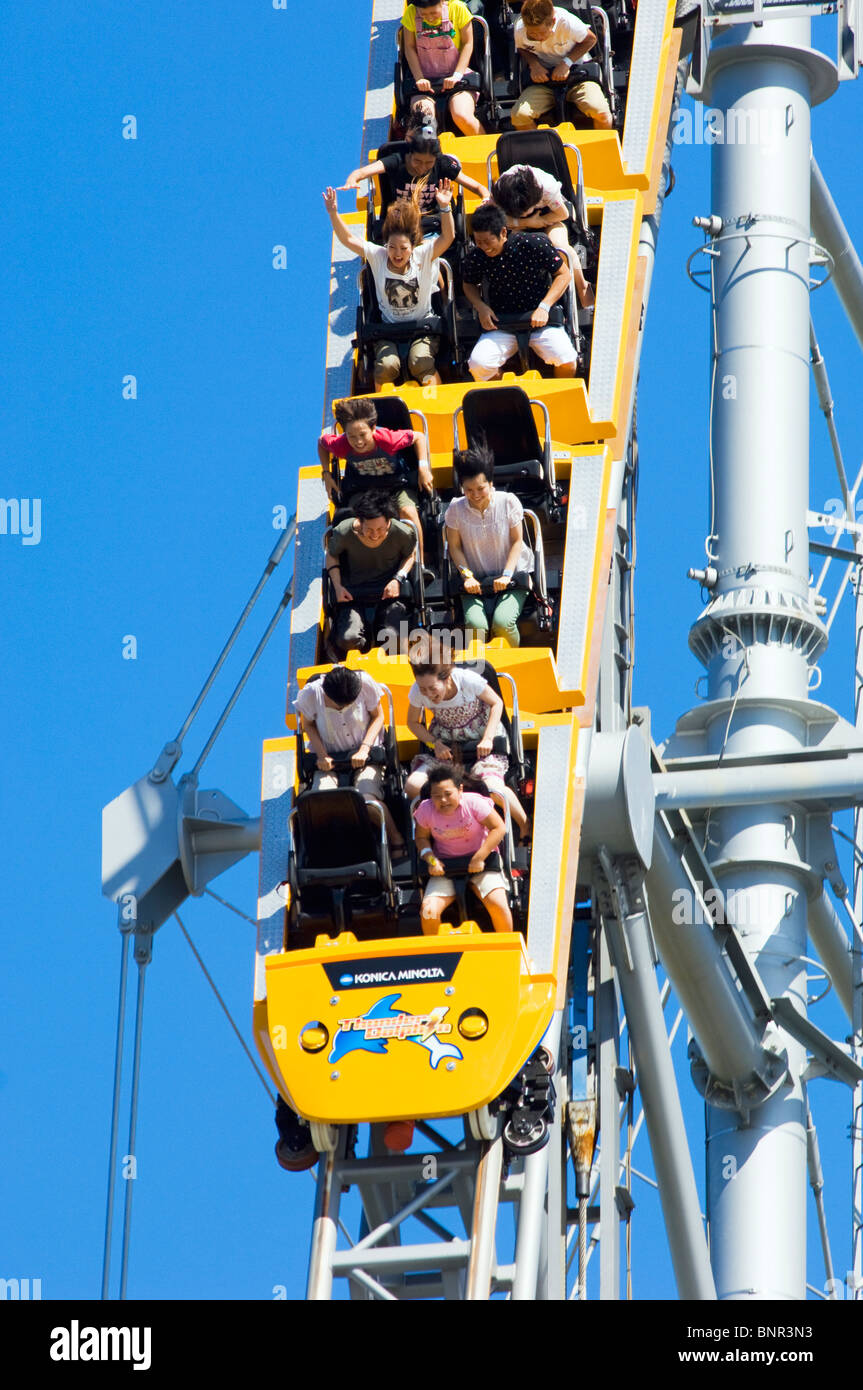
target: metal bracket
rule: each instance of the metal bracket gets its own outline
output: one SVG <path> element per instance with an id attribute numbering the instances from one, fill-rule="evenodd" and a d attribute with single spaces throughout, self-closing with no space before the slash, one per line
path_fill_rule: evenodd
<path id="1" fill-rule="evenodd" d="M 827 878 L 840 903 L 847 896 L 848 888 L 840 872 L 836 847 L 831 829 L 829 816 L 812 814 L 808 816 L 806 822 L 806 857 L 814 872 L 820 878 Z"/>
<path id="2" fill-rule="evenodd" d="M 152 958 L 153 930 L 150 926 L 135 928 L 134 941 L 134 960 L 139 967 L 149 964 Z"/>
<path id="3" fill-rule="evenodd" d="M 632 1211 L 635 1209 L 635 1203 L 630 1192 L 627 1188 L 618 1185 L 615 1189 L 615 1201 L 621 1220 L 628 1221 Z"/>
<path id="4" fill-rule="evenodd" d="M 775 1018 L 785 1031 L 806 1047 L 816 1060 L 826 1070 L 822 1073 L 853 1087 L 863 1080 L 863 1068 L 856 1063 L 840 1045 L 836 1043 L 796 1010 L 790 1000 L 779 997 L 771 1001 Z"/>

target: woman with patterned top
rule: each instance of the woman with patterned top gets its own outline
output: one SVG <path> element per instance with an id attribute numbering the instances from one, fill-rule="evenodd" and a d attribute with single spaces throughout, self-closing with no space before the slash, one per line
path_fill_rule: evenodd
<path id="1" fill-rule="evenodd" d="M 491 789 L 508 802 L 513 821 L 523 835 L 527 825 L 527 817 L 517 796 L 504 782 L 510 762 L 506 754 L 493 752 L 493 741 L 499 729 L 504 703 L 484 678 L 472 670 L 447 664 L 426 662 L 412 658 L 410 663 L 415 680 L 408 693 L 408 728 L 431 753 L 421 753 L 413 759 L 404 794 L 410 799 L 419 794 L 425 782 L 429 768 L 435 761 L 455 766 L 460 762 L 459 745 L 475 742 L 477 759 L 471 770 L 472 774 L 486 782 Z M 432 717 L 427 727 L 423 721 L 425 709 Z"/>
<path id="2" fill-rule="evenodd" d="M 481 634 L 503 637 L 509 646 L 518 646 L 520 642 L 518 622 L 527 597 L 526 576 L 532 572 L 533 556 L 522 535 L 523 506 L 514 493 L 496 491 L 493 486 L 494 460 L 486 444 L 454 454 L 454 471 L 464 496 L 450 502 L 445 515 L 447 541 L 451 557 L 461 576 L 465 592 L 461 597 L 465 626 Z M 494 596 L 482 597 L 481 580 L 494 578 Z"/>

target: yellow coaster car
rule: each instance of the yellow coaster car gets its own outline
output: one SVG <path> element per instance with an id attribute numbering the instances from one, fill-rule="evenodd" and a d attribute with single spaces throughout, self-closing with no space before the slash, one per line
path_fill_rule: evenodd
<path id="1" fill-rule="evenodd" d="M 313 947 L 267 957 L 265 1016 L 259 1019 L 258 1037 L 266 1028 L 268 1058 L 291 1105 L 307 1119 L 324 1124 L 460 1115 L 483 1108 L 500 1095 L 541 1040 L 551 1018 L 555 985 L 554 976 L 531 974 L 524 939 L 519 933 L 485 934 L 471 921 L 432 937 L 401 938 L 361 943 L 348 931 Z"/>

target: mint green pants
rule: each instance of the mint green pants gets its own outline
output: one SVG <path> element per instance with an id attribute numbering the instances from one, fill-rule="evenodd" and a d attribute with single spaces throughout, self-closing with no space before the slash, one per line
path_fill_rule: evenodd
<path id="1" fill-rule="evenodd" d="M 487 598 L 477 595 L 462 594 L 461 599 L 465 625 L 482 634 L 487 634 L 490 627 L 492 636 L 504 638 L 510 646 L 517 647 L 521 643 L 517 624 L 527 597 L 526 589 L 517 588 L 502 592 L 499 597 Z"/>

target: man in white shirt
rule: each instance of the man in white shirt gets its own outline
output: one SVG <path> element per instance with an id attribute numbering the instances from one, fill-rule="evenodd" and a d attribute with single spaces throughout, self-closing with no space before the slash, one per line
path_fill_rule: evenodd
<path id="1" fill-rule="evenodd" d="M 525 57 L 532 82 L 521 94 L 511 114 L 513 128 L 523 130 L 534 129 L 543 115 L 554 108 L 555 100 L 549 83 L 567 82 L 570 68 L 596 44 L 596 37 L 584 23 L 566 11 L 555 7 L 552 0 L 525 0 L 515 28 L 515 49 Z M 567 100 L 573 102 L 582 113 L 592 118 L 595 129 L 611 129 L 613 124 L 610 108 L 601 87 L 593 80 L 573 84 L 567 94 Z"/>

